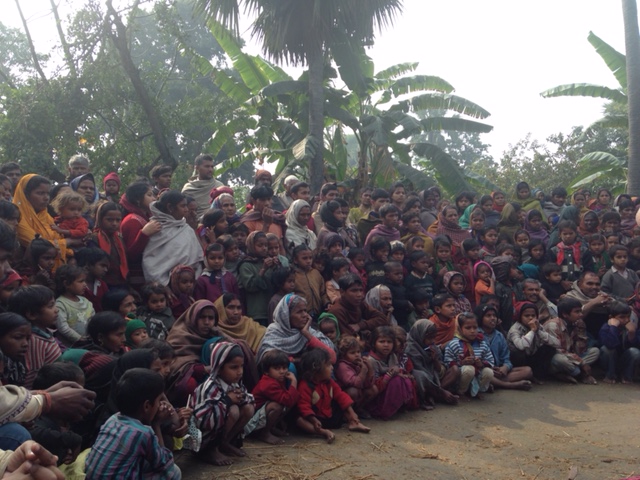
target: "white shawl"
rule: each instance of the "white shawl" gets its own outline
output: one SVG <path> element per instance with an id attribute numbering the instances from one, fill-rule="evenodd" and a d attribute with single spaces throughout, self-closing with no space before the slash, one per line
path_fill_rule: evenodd
<path id="1" fill-rule="evenodd" d="M 311 250 L 315 250 L 317 242 L 316 234 L 305 225 L 300 224 L 298 220 L 298 215 L 303 207 L 310 207 L 309 203 L 302 199 L 298 199 L 293 202 L 287 211 L 285 220 L 287 227 L 285 234 L 286 241 L 285 246 L 290 252 L 294 249 L 289 247 L 293 244 L 293 247 L 303 244 L 307 245 Z"/>

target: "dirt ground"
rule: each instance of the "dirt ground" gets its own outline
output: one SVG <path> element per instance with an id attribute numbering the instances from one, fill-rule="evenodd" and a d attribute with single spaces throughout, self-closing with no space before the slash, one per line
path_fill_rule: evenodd
<path id="1" fill-rule="evenodd" d="M 350 433 L 344 428 L 336 432 L 336 443 L 328 445 L 319 439 L 292 433 L 285 445 L 275 447 L 250 439 L 245 442 L 247 458 L 239 459 L 230 467 L 214 467 L 195 460 L 189 454 L 178 456 L 184 479 L 268 479 L 299 480 L 324 479 L 407 479 L 420 478 L 453 479 L 524 479 L 529 480 L 566 479 L 572 466 L 578 466 L 577 480 L 598 479 L 618 479 L 640 473 L 640 436 L 638 432 L 640 385 L 567 385 L 550 382 L 527 392 L 500 391 L 488 395 L 481 401 L 464 402 L 455 407 L 440 405 L 432 412 L 411 412 L 400 414 L 387 422 L 370 420 L 364 423 L 372 428 L 371 434 Z"/>

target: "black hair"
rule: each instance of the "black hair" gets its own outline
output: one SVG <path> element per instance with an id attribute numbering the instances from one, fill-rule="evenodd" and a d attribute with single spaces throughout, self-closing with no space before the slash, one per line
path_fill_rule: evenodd
<path id="1" fill-rule="evenodd" d="M 338 278 L 338 283 L 340 290 L 347 291 L 352 285 L 358 285 L 363 286 L 362 279 L 357 275 L 352 273 L 348 273 L 339 279 Z"/>
<path id="2" fill-rule="evenodd" d="M 635 207 L 634 203 L 631 200 L 625 199 L 621 201 L 620 201 L 618 206 L 619 210 L 620 211 L 621 211 L 628 208 L 635 208 Z"/>
<path id="3" fill-rule="evenodd" d="M 448 293 L 439 293 L 432 298 L 430 303 L 432 308 L 441 307 L 447 301 L 451 299 L 454 299 L 453 295 L 452 295 Z"/>
<path id="4" fill-rule="evenodd" d="M 235 223 L 229 227 L 229 234 L 234 235 L 232 234 L 238 231 L 243 231 L 247 236 L 250 232 L 248 226 L 243 223 L 237 222 Z"/>
<path id="5" fill-rule="evenodd" d="M 160 360 L 172 359 L 176 357 L 176 353 L 173 347 L 166 341 L 155 338 L 148 338 L 139 345 L 138 349 L 147 349 L 151 350 L 157 354 L 157 358 L 162 359 Z"/>
<path id="6" fill-rule="evenodd" d="M 282 351 L 277 349 L 271 349 L 264 353 L 260 361 L 259 365 L 259 369 L 262 374 L 265 374 L 270 368 L 279 367 L 284 367 L 288 368 L 290 363 L 288 355 Z"/>
<path id="7" fill-rule="evenodd" d="M 174 207 L 187 198 L 180 192 L 174 190 L 170 190 L 162 194 L 159 200 L 154 203 L 155 208 L 166 214 L 170 214 L 169 211 L 169 205 Z"/>
<path id="8" fill-rule="evenodd" d="M 11 312 L 0 313 L 0 337 L 1 337 L 16 329 L 24 326 L 31 325 L 29 321 L 21 315 Z"/>
<path id="9" fill-rule="evenodd" d="M 96 314 L 90 319 L 85 330 L 87 334 L 94 342 L 99 343 L 99 335 L 106 335 L 126 326 L 126 320 L 118 313 L 111 311 L 104 311 Z"/>
<path id="10" fill-rule="evenodd" d="M 341 269 L 350 265 L 350 263 L 348 259 L 344 257 L 340 256 L 338 257 L 333 257 L 329 263 L 329 270 L 332 274 L 337 271 Z"/>
<path id="11" fill-rule="evenodd" d="M 36 236 L 31 242 L 29 246 L 29 250 L 33 266 L 37 266 L 39 261 L 40 257 L 48 252 L 53 249 L 57 252 L 56 247 L 49 241 L 40 236 Z M 15 246 L 15 240 L 14 242 L 10 250 L 12 251 Z M 9 228 L 7 224 L 0 224 L 0 229 L 4 225 Z M 4 248 L 1 246 L 0 244 L 0 248 Z M 1 231 L 0 236 L 1 238 Z"/>
<path id="12" fill-rule="evenodd" d="M 559 196 L 566 197 L 568 194 L 566 188 L 560 186 L 552 189 L 551 194 L 551 196 Z"/>
<path id="13" fill-rule="evenodd" d="M 127 290 L 119 289 L 114 289 L 106 292 L 103 297 L 101 302 L 102 310 L 104 311 L 119 312 L 121 302 L 128 296 L 133 294 Z"/>
<path id="14" fill-rule="evenodd" d="M 76 382 L 81 379 L 84 379 L 84 372 L 79 366 L 71 362 L 55 362 L 53 363 L 42 366 L 38 372 L 33 382 L 32 389 L 35 390 L 46 390 L 58 383 L 64 381 Z"/>
<path id="15" fill-rule="evenodd" d="M 21 217 L 20 211 L 16 205 L 11 202 L 4 200 L 0 200 L 0 219 L 7 220 L 11 220 L 15 219 L 19 221 Z"/>
<path id="16" fill-rule="evenodd" d="M 541 246 L 543 247 L 544 254 L 546 254 L 547 249 L 545 244 L 541 239 L 537 238 L 531 238 L 528 244 L 527 248 L 527 252 L 531 255 L 531 252 L 534 247 Z"/>
<path id="17" fill-rule="evenodd" d="M 90 267 L 96 264 L 101 261 L 109 259 L 109 254 L 103 250 L 99 248 L 93 247 L 85 247 L 76 252 L 75 256 L 78 266 L 83 267 Z"/>
<path id="18" fill-rule="evenodd" d="M 609 211 L 602 215 L 601 219 L 600 221 L 601 225 L 609 221 L 615 221 L 619 222 L 621 221 L 621 217 L 619 213 L 614 211 Z"/>
<path id="19" fill-rule="evenodd" d="M 300 360 L 300 364 L 302 376 L 305 380 L 310 381 L 312 380 L 313 375 L 319 373 L 322 369 L 330 360 L 328 352 L 321 348 L 313 348 L 303 354 Z"/>
<path id="20" fill-rule="evenodd" d="M 50 180 L 43 176 L 39 175 L 35 175 L 29 179 L 24 188 L 24 195 L 28 198 L 31 193 L 41 185 L 44 184 L 50 185 L 51 184 Z"/>
<path id="21" fill-rule="evenodd" d="M 199 166 L 206 161 L 211 161 L 213 162 L 214 160 L 212 156 L 208 154 L 200 154 L 195 158 L 194 163 L 194 164 L 197 168 Z"/>
<path id="22" fill-rule="evenodd" d="M 290 189 L 290 193 L 297 194 L 300 189 L 305 188 L 309 188 L 309 184 L 305 182 L 296 182 Z"/>
<path id="23" fill-rule="evenodd" d="M 145 305 L 149 300 L 152 294 L 160 294 L 166 297 L 167 293 L 167 288 L 159 282 L 154 281 L 152 282 L 148 282 L 143 285 L 140 291 L 141 297 Z M 120 302 L 121 303 L 124 298 L 124 296 Z"/>
<path id="24" fill-rule="evenodd" d="M 640 247 L 640 237 L 635 237 L 637 238 L 633 238 L 627 245 L 630 251 L 633 249 Z"/>
<path id="25" fill-rule="evenodd" d="M 462 248 L 466 251 L 467 251 L 480 248 L 480 245 L 477 240 L 476 240 L 472 238 L 468 238 L 462 241 Z"/>
<path id="26" fill-rule="evenodd" d="M 338 187 L 336 183 L 326 183 L 322 185 L 321 190 L 320 192 L 322 196 L 326 196 L 330 191 L 339 191 Z"/>
<path id="27" fill-rule="evenodd" d="M 426 289 L 422 288 L 412 288 L 407 293 L 407 300 L 414 304 L 424 301 L 430 302 L 430 297 L 429 293 Z"/>
<path id="28" fill-rule="evenodd" d="M 499 315 L 498 308 L 492 305 L 484 303 L 481 303 L 474 308 L 473 312 L 477 319 L 479 324 L 482 324 L 482 319 L 489 311 L 493 311 L 498 317 Z"/>
<path id="29" fill-rule="evenodd" d="M 84 268 L 78 266 L 67 264 L 62 265 L 56 270 L 55 275 L 56 295 L 58 296 L 62 295 L 66 292 L 66 288 L 78 278 L 83 275 L 87 275 Z"/>
<path id="30" fill-rule="evenodd" d="M 16 170 L 21 170 L 21 166 L 18 163 L 14 162 L 9 162 L 2 164 L 0 167 L 0 172 L 1 174 L 5 174 L 11 171 Z"/>
<path id="31" fill-rule="evenodd" d="M 390 198 L 388 191 L 384 189 L 380 188 L 374 188 L 376 189 L 372 190 L 371 197 L 373 201 L 377 200 L 381 198 Z"/>
<path id="32" fill-rule="evenodd" d="M 426 256 L 428 259 L 429 255 L 423 250 L 414 250 L 409 256 L 409 260 L 410 264 L 414 264 L 413 263 L 418 261 Z"/>
<path id="33" fill-rule="evenodd" d="M 294 267 L 288 267 L 280 266 L 273 271 L 271 277 L 271 283 L 274 289 L 274 291 L 278 292 L 283 288 L 286 281 L 289 277 L 295 273 Z"/>
<path id="34" fill-rule="evenodd" d="M 96 226 L 101 228 L 101 223 L 106 215 L 110 212 L 115 211 L 122 213 L 121 207 L 114 202 L 105 202 L 100 205 L 97 209 L 96 216 Z"/>
<path id="35" fill-rule="evenodd" d="M 620 315 L 630 315 L 632 311 L 630 306 L 628 304 L 618 301 L 612 301 L 608 307 L 608 312 L 610 316 L 614 317 Z"/>
<path id="36" fill-rule="evenodd" d="M 448 236 L 444 235 L 439 235 L 435 237 L 434 242 L 434 253 L 435 251 L 436 253 L 439 248 L 444 247 L 451 249 L 452 248 L 452 244 Z"/>
<path id="37" fill-rule="evenodd" d="M 123 414 L 135 418 L 140 412 L 146 402 L 154 402 L 164 391 L 164 379 L 160 374 L 151 370 L 143 368 L 133 368 L 126 371 L 122 376 L 115 387 L 115 402 L 118 410 Z"/>
<path id="38" fill-rule="evenodd" d="M 393 270 L 398 268 L 402 269 L 402 265 L 400 262 L 394 261 L 387 261 L 384 265 L 384 273 L 387 274 L 391 272 Z"/>
<path id="39" fill-rule="evenodd" d="M 204 214 L 201 221 L 202 225 L 206 228 L 210 227 L 214 227 L 221 219 L 226 218 L 225 214 L 222 210 L 218 209 L 208 209 Z"/>
<path id="40" fill-rule="evenodd" d="M 29 314 L 39 314 L 42 308 L 46 307 L 55 297 L 52 290 L 42 285 L 31 285 L 16 289 L 8 299 L 8 307 L 9 311 L 13 312 L 25 317 Z"/>
<path id="41" fill-rule="evenodd" d="M 308 245 L 304 244 L 300 244 L 295 247 L 292 252 L 292 257 L 294 261 L 296 260 L 298 255 L 302 252 L 307 251 L 312 251 L 310 247 Z"/>
<path id="42" fill-rule="evenodd" d="M 167 173 L 173 173 L 173 169 L 171 166 L 167 165 L 156 165 L 150 170 L 149 174 L 152 179 L 156 179 L 163 175 Z"/>
<path id="43" fill-rule="evenodd" d="M 374 236 L 371 240 L 369 244 L 369 249 L 372 254 L 377 251 L 382 250 L 386 248 L 390 251 L 391 246 L 389 241 L 382 237 L 378 236 Z"/>
<path id="44" fill-rule="evenodd" d="M 462 328 L 466 320 L 474 319 L 477 323 L 477 319 L 478 320 L 475 314 L 471 312 L 461 312 L 457 317 L 458 328 Z"/>
<path id="45" fill-rule="evenodd" d="M 486 203 L 490 201 L 493 205 L 493 197 L 492 197 L 489 195 L 484 195 L 479 199 L 480 200 L 476 203 L 481 206 Z"/>
<path id="46" fill-rule="evenodd" d="M 455 202 L 456 206 L 459 201 L 464 198 L 468 199 L 472 204 L 476 195 L 472 192 L 466 191 L 464 191 L 460 193 L 455 197 Z"/>
<path id="47" fill-rule="evenodd" d="M 497 295 L 493 294 L 483 294 L 481 298 L 481 304 L 485 304 L 491 301 L 495 301 L 499 303 L 500 302 L 500 298 Z"/>
<path id="48" fill-rule="evenodd" d="M 402 224 L 406 226 L 412 219 L 416 218 L 420 218 L 420 214 L 417 212 L 407 212 L 402 215 Z"/>
<path id="49" fill-rule="evenodd" d="M 274 194 L 273 190 L 269 185 L 261 184 L 253 187 L 250 191 L 250 196 L 252 200 L 267 199 L 272 198 Z"/>
<path id="50" fill-rule="evenodd" d="M 148 183 L 144 182 L 134 182 L 127 187 L 125 191 L 125 197 L 129 203 L 141 208 L 142 202 L 146 194 L 152 187 Z"/>
<path id="51" fill-rule="evenodd" d="M 396 335 L 392 326 L 378 326 L 373 330 L 371 340 L 371 345 L 374 346 L 378 338 L 384 337 L 389 338 L 395 343 Z"/>
<path id="52" fill-rule="evenodd" d="M 562 268 L 561 266 L 556 264 L 557 263 L 547 263 L 542 266 L 541 273 L 546 277 L 553 273 L 557 273 L 562 272 Z"/>
<path id="53" fill-rule="evenodd" d="M 513 244 L 509 243 L 503 243 L 498 245 L 497 244 L 495 252 L 496 256 L 501 256 L 503 255 L 505 251 L 510 250 L 515 251 L 515 247 Z"/>
<path id="54" fill-rule="evenodd" d="M 205 256 L 207 256 L 212 252 L 219 252 L 223 254 L 225 253 L 225 248 L 221 243 L 213 242 L 215 243 L 208 244 L 206 249 L 205 252 Z"/>
<path id="55" fill-rule="evenodd" d="M 492 230 L 497 232 L 499 231 L 498 227 L 493 225 L 488 225 L 490 226 L 485 226 L 481 229 L 478 232 L 479 237 L 484 237 L 488 232 Z"/>
<path id="56" fill-rule="evenodd" d="M 422 203 L 420 199 L 416 196 L 412 196 L 407 199 L 403 207 L 403 216 L 402 218 L 404 223 L 412 218 L 414 214 L 419 216 L 418 212 L 410 212 L 408 211 L 418 205 L 422 208 Z M 405 217 L 408 219 L 405 221 Z"/>
<path id="57" fill-rule="evenodd" d="M 231 301 L 236 300 L 240 300 L 240 297 L 234 293 L 230 292 L 229 292 L 222 294 L 222 299 L 224 307 L 227 307 Z"/>
<path id="58" fill-rule="evenodd" d="M 238 246 L 238 242 L 229 234 L 224 234 L 217 238 L 215 243 L 222 245 L 225 251 L 225 252 L 235 246 L 237 247 Z"/>
<path id="59" fill-rule="evenodd" d="M 572 298 L 565 297 L 558 302 L 557 306 L 558 316 L 561 318 L 571 313 L 571 311 L 577 308 L 582 308 L 582 304 L 579 300 Z"/>
<path id="60" fill-rule="evenodd" d="M 397 189 L 402 188 L 406 190 L 405 187 L 405 186 L 401 181 L 397 181 L 392 184 L 388 191 L 389 192 L 389 196 L 391 196 Z"/>
<path id="61" fill-rule="evenodd" d="M 569 229 L 574 230 L 572 231 L 577 232 L 577 226 L 574 221 L 568 220 L 564 220 L 560 222 L 559 222 L 557 226 L 557 229 L 560 234 L 562 230 Z"/>
<path id="62" fill-rule="evenodd" d="M 363 255 L 364 257 L 365 253 L 362 248 L 351 248 L 348 253 L 347 256 L 348 260 L 352 260 L 355 258 L 359 255 Z"/>

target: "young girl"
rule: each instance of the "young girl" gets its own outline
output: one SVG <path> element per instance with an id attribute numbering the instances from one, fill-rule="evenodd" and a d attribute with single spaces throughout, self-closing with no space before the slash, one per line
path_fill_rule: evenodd
<path id="1" fill-rule="evenodd" d="M 25 318 L 17 314 L 8 312 L 0 314 L 0 358 L 4 354 L 4 368 L 1 373 L 2 385 L 14 385 L 21 386 L 25 383 L 27 372 L 24 362 L 24 358 L 27 352 L 31 333 L 31 325 Z"/>
<path id="2" fill-rule="evenodd" d="M 608 253 L 605 248 L 606 244 L 606 238 L 601 234 L 597 233 L 584 237 L 584 241 L 588 246 L 589 251 L 586 255 L 590 256 L 592 264 L 592 269 L 601 279 L 607 271 L 611 268 L 611 261 Z"/>
<path id="3" fill-rule="evenodd" d="M 438 283 L 441 284 L 446 273 L 455 270 L 455 268 L 452 257 L 452 245 L 445 236 L 439 236 L 434 239 L 435 259 L 434 271 L 438 279 Z"/>
<path id="4" fill-rule="evenodd" d="M 268 324 L 268 304 L 273 294 L 271 286 L 271 277 L 275 266 L 273 258 L 268 256 L 268 246 L 266 234 L 260 231 L 254 231 L 248 236 L 246 241 L 247 255 L 240 263 L 238 281 L 247 298 L 251 298 L 251 302 L 247 302 L 247 316 L 252 318 L 266 327 Z"/>
<path id="5" fill-rule="evenodd" d="M 479 236 L 485 225 L 485 214 L 483 210 L 477 207 L 469 214 L 469 232 L 472 238 L 479 241 Z"/>
<path id="6" fill-rule="evenodd" d="M 243 254 L 238 245 L 237 241 L 230 235 L 223 235 L 217 239 L 216 242 L 222 245 L 224 249 L 224 255 L 225 259 L 224 268 L 235 276 L 237 277 L 239 264 Z"/>
<path id="7" fill-rule="evenodd" d="M 444 365 L 457 365 L 459 369 L 459 380 L 458 395 L 465 394 L 473 398 L 482 398 L 480 392 L 486 392 L 493 378 L 494 357 L 488 345 L 478 333 L 478 324 L 474 313 L 466 312 L 457 316 L 458 330 L 454 339 L 447 344 L 444 353 Z"/>
<path id="8" fill-rule="evenodd" d="M 530 240 L 530 238 L 529 233 L 525 230 L 521 229 L 516 231 L 513 238 L 514 238 L 514 246 L 518 246 L 522 249 L 526 248 L 527 247 Z"/>
<path id="9" fill-rule="evenodd" d="M 228 223 L 225 215 L 223 211 L 218 209 L 209 209 L 204 214 L 202 218 L 202 223 L 196 230 L 200 243 L 204 250 L 206 250 L 207 246 L 212 244 L 221 236 L 227 233 L 228 227 Z"/>
<path id="10" fill-rule="evenodd" d="M 314 319 L 323 311 L 328 302 L 326 293 L 324 280 L 320 272 L 312 267 L 313 253 L 308 246 L 303 244 L 296 247 L 292 254 L 293 262 L 295 269 L 295 293 L 305 298 L 307 302 L 307 311 Z"/>
<path id="11" fill-rule="evenodd" d="M 496 329 L 499 321 L 497 307 L 487 304 L 477 306 L 474 312 L 476 316 L 480 321 L 481 325 L 480 333 L 482 333 L 485 341 L 489 346 L 494 358 L 494 377 L 491 382 L 494 387 L 508 389 L 531 390 L 532 369 L 528 366 L 514 367 L 511 362 L 509 348 L 506 340 L 503 334 Z"/>
<path id="12" fill-rule="evenodd" d="M 351 248 L 347 256 L 351 263 L 350 272 L 356 274 L 362 279 L 363 285 L 367 285 L 367 273 L 365 267 L 366 260 L 364 250 L 360 248 Z"/>
<path id="13" fill-rule="evenodd" d="M 143 321 L 147 328 L 150 337 L 156 339 L 165 340 L 175 320 L 168 303 L 167 289 L 158 282 L 149 282 L 142 287 L 141 292 L 143 305 L 136 310 L 136 317 Z"/>
<path id="14" fill-rule="evenodd" d="M 86 287 L 83 296 L 92 303 L 95 312 L 102 311 L 102 299 L 109 289 L 104 279 L 109 267 L 109 255 L 104 251 L 98 248 L 92 248 L 88 247 L 80 250 L 76 253 L 76 259 L 79 267 L 85 268 L 86 274 Z"/>
<path id="15" fill-rule="evenodd" d="M 325 335 L 331 341 L 335 348 L 334 348 L 337 354 L 337 346 L 340 338 L 340 334 L 339 323 L 336 317 L 332 314 L 328 312 L 325 312 L 319 315 L 317 323 L 319 331 Z"/>
<path id="16" fill-rule="evenodd" d="M 20 211 L 17 206 L 9 201 L 2 200 L 0 194 L 0 219 L 2 220 L 10 226 L 12 230 L 16 230 L 21 218 Z"/>
<path id="17" fill-rule="evenodd" d="M 536 210 L 530 210 L 527 215 L 524 226 L 524 229 L 527 233 L 529 237 L 529 242 L 534 239 L 542 242 L 546 246 L 549 240 L 549 234 L 544 225 L 542 214 Z M 522 248 L 526 248 L 526 244 L 524 247 L 521 245 Z"/>
<path id="18" fill-rule="evenodd" d="M 455 201 L 455 207 L 457 208 L 459 216 L 462 216 L 467 207 L 474 202 L 474 194 L 471 192 L 462 192 L 456 196 Z"/>
<path id="19" fill-rule="evenodd" d="M 390 249 L 389 260 L 398 262 L 402 264 L 405 258 L 406 252 L 404 244 L 400 241 L 393 241 L 390 245 Z"/>
<path id="20" fill-rule="evenodd" d="M 472 306 L 469 300 L 464 296 L 464 292 L 466 284 L 464 277 L 461 273 L 454 271 L 450 271 L 445 274 L 443 281 L 443 287 L 455 298 L 455 315 L 459 314 L 463 312 L 472 312 Z"/>
<path id="21" fill-rule="evenodd" d="M 41 237 L 37 236 L 30 244 L 25 254 L 25 262 L 17 268 L 19 273 L 27 278 L 28 283 L 32 285 L 42 285 L 55 290 L 55 284 L 53 271 L 58 257 L 58 251 L 53 243 Z"/>
<path id="22" fill-rule="evenodd" d="M 373 372 L 367 360 L 362 358 L 362 352 L 358 339 L 352 336 L 347 335 L 342 337 L 338 343 L 339 360 L 336 367 L 335 374 L 336 380 L 353 401 L 354 409 L 361 418 L 367 418 L 371 416 L 365 410 L 366 406 L 378 393 L 377 388 L 374 384 Z"/>
<path id="23" fill-rule="evenodd" d="M 52 226 L 52 229 L 67 238 L 72 238 L 82 240 L 89 234 L 89 222 L 81 216 L 87 205 L 83 196 L 73 191 L 68 191 L 58 195 L 50 204 L 59 215 L 53 219 L 56 224 Z"/>
<path id="24" fill-rule="evenodd" d="M 118 313 L 110 311 L 104 311 L 94 315 L 89 321 L 86 329 L 87 335 L 74 344 L 74 348 L 83 349 L 118 357 L 130 350 L 125 345 L 125 340 L 126 320 Z"/>
<path id="25" fill-rule="evenodd" d="M 274 270 L 271 278 L 272 288 L 276 292 L 271 298 L 268 305 L 268 322 L 270 325 L 273 321 L 273 313 L 280 300 L 286 295 L 295 291 L 295 271 L 293 267 L 281 267 Z"/>
<path id="26" fill-rule="evenodd" d="M 488 294 L 492 295 L 495 294 L 495 282 L 493 270 L 487 262 L 481 261 L 474 266 L 474 276 L 477 280 L 474 290 L 476 305 L 480 305 L 482 296 Z"/>
<path id="27" fill-rule="evenodd" d="M 208 379 L 196 389 L 188 406 L 193 409 L 196 425 L 203 434 L 203 446 L 214 444 L 211 460 L 214 465 L 229 465 L 233 463 L 227 455 L 242 457 L 246 456 L 245 451 L 233 444 L 242 433 L 245 426 L 254 415 L 254 398 L 248 392 L 242 381 L 244 366 L 244 354 L 239 346 L 229 342 L 218 342 L 212 349 L 210 359 L 211 370 Z"/>
<path id="28" fill-rule="evenodd" d="M 370 365 L 374 373 L 374 381 L 379 393 L 371 403 L 370 413 L 373 417 L 386 420 L 390 418 L 403 407 L 412 408 L 417 408 L 417 399 L 415 390 L 410 376 L 399 366 L 397 357 L 393 352 L 395 344 L 395 336 L 392 328 L 383 326 L 375 328 L 372 338 L 372 349 L 369 357 Z"/>
<path id="29" fill-rule="evenodd" d="M 289 266 L 289 261 L 287 257 L 280 254 L 280 240 L 276 234 L 272 233 L 266 233 L 267 241 L 267 256 L 273 258 L 274 266 Z"/>
<path id="30" fill-rule="evenodd" d="M 596 212 L 605 212 L 611 210 L 611 201 L 612 197 L 610 191 L 605 188 L 601 188 L 597 190 L 596 199 L 592 200 L 589 206 L 590 209 Z"/>
<path id="31" fill-rule="evenodd" d="M 328 233 L 324 238 L 322 246 L 323 250 L 328 254 L 330 258 L 338 257 L 343 255 L 345 243 L 343 238 L 337 233 Z"/>
<path id="32" fill-rule="evenodd" d="M 385 276 L 384 269 L 384 265 L 387 261 L 390 250 L 390 243 L 386 240 L 380 237 L 374 237 L 369 244 L 369 249 L 371 257 L 370 261 L 366 262 L 365 267 L 367 278 L 367 290 L 369 290 L 377 285 L 381 284 L 384 280 Z"/>
<path id="33" fill-rule="evenodd" d="M 86 332 L 87 322 L 95 313 L 92 303 L 82 296 L 86 288 L 86 273 L 84 269 L 80 267 L 69 265 L 62 265 L 57 270 L 55 275 L 57 300 L 56 305 L 58 309 L 57 328 L 57 334 L 61 341 L 68 347 L 80 339 Z"/>
<path id="34" fill-rule="evenodd" d="M 96 215 L 96 226 L 94 229 L 94 234 L 90 242 L 90 246 L 97 247 L 106 252 L 109 256 L 109 268 L 104 278 L 107 285 L 111 288 L 118 287 L 127 288 L 128 266 L 126 254 L 119 229 L 122 218 L 122 214 L 117 204 L 111 202 L 107 202 L 99 205 Z"/>
<path id="35" fill-rule="evenodd" d="M 415 249 L 422 249 L 433 256 L 433 239 L 428 235 L 426 230 L 422 226 L 419 213 L 411 212 L 403 215 L 402 220 L 402 230 L 404 233 L 400 240 L 406 245 L 408 255 Z M 416 238 L 422 241 L 422 246 L 418 247 L 414 245 L 409 246 L 409 243 L 416 242 Z"/>
<path id="36" fill-rule="evenodd" d="M 224 247 L 218 243 L 212 243 L 207 246 L 205 253 L 205 263 L 206 267 L 196 283 L 194 293 L 195 300 L 204 299 L 214 302 L 225 293 L 232 293 L 239 296 L 240 290 L 235 276 L 224 269 L 225 257 Z"/>
<path id="37" fill-rule="evenodd" d="M 102 311 L 108 311 L 117 312 L 123 319 L 128 317 L 131 314 L 135 313 L 136 309 L 135 297 L 126 290 L 117 289 L 115 290 L 109 291 L 103 296 L 102 303 Z"/>
<path id="38" fill-rule="evenodd" d="M 170 285 L 169 283 L 170 294 L 172 295 L 170 307 L 174 318 L 179 318 L 195 301 L 193 297 L 195 282 L 195 272 L 193 268 L 186 265 L 177 265 L 170 271 Z"/>
<path id="39" fill-rule="evenodd" d="M 495 251 L 498 239 L 498 230 L 496 226 L 490 226 L 485 228 L 479 232 L 479 236 L 482 247 L 480 251 L 480 258 L 488 262 L 490 262 L 496 255 Z"/>
<path id="40" fill-rule="evenodd" d="M 328 353 L 323 349 L 315 348 L 303 354 L 300 363 L 303 379 L 298 386 L 299 395 L 298 408 L 300 415 L 295 422 L 299 428 L 308 433 L 324 436 L 329 444 L 334 442 L 336 436 L 330 431 L 341 427 L 343 419 L 347 420 L 349 430 L 367 433 L 371 430 L 362 424 L 352 407 L 353 401 L 332 378 L 333 367 Z"/>
<path id="41" fill-rule="evenodd" d="M 246 242 L 250 233 L 248 228 L 245 224 L 241 223 L 234 223 L 229 229 L 229 233 L 236 242 L 241 252 L 241 256 L 247 254 Z"/>
<path id="42" fill-rule="evenodd" d="M 525 263 L 536 266 L 538 269 L 538 274 L 542 267 L 546 262 L 547 249 L 544 243 L 540 239 L 532 238 L 527 247 L 526 252 L 523 259 Z"/>
<path id="43" fill-rule="evenodd" d="M 459 370 L 457 366 L 448 369 L 441 363 L 441 350 L 436 344 L 437 328 L 434 323 L 426 319 L 419 319 L 414 323 L 409 333 L 406 351 L 414 367 L 412 374 L 416 382 L 416 386 L 421 405 L 424 410 L 430 410 L 434 408 L 436 400 L 455 405 L 458 401 L 458 396 L 446 391 L 457 381 Z"/>

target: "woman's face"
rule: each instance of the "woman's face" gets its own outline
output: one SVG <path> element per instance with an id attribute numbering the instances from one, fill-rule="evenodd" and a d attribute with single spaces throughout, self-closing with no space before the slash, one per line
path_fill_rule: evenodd
<path id="1" fill-rule="evenodd" d="M 231 197 L 228 198 L 226 197 L 220 202 L 220 206 L 222 210 L 227 218 L 231 218 L 236 212 L 236 207 L 234 199 Z"/>
<path id="2" fill-rule="evenodd" d="M 596 215 L 585 215 L 584 219 L 583 220 L 585 227 L 588 231 L 594 231 L 597 227 L 598 223 L 599 223 Z"/>
<path id="3" fill-rule="evenodd" d="M 214 328 L 216 320 L 215 312 L 213 307 L 205 307 L 200 311 L 198 316 L 196 320 L 196 329 L 197 333 L 203 336 L 209 335 L 212 329 Z"/>
<path id="4" fill-rule="evenodd" d="M 169 205 L 168 209 L 169 213 L 174 219 L 179 220 L 186 218 L 189 213 L 188 205 L 185 198 L 179 202 L 175 206 Z"/>
<path id="5" fill-rule="evenodd" d="M 125 318 L 127 314 L 132 313 L 136 311 L 136 306 L 134 297 L 131 295 L 127 295 L 122 301 L 119 308 L 119 313 Z"/>
<path id="6" fill-rule="evenodd" d="M 505 204 L 505 197 L 503 194 L 499 193 L 497 193 L 496 195 L 495 193 L 494 200 L 495 204 L 499 206 L 504 206 Z"/>
<path id="7" fill-rule="evenodd" d="M 457 203 L 458 207 L 462 210 L 464 210 L 470 205 L 471 201 L 470 199 L 466 197 L 463 197 L 459 199 Z"/>
<path id="8" fill-rule="evenodd" d="M 149 188 L 142 199 L 141 203 L 141 207 L 146 210 L 148 210 L 151 203 L 155 201 L 156 199 L 155 195 L 153 193 L 153 189 Z"/>
<path id="9" fill-rule="evenodd" d="M 525 199 L 529 198 L 530 194 L 530 189 L 527 187 L 522 187 L 522 188 L 518 190 L 517 195 L 519 199 Z"/>
<path id="10" fill-rule="evenodd" d="M 456 223 L 458 220 L 458 214 L 456 210 L 452 208 L 448 208 L 444 213 L 444 216 L 446 220 L 452 223 Z"/>
<path id="11" fill-rule="evenodd" d="M 237 299 L 232 299 L 229 303 L 225 308 L 228 322 L 233 325 L 237 324 L 241 321 L 242 315 L 242 307 L 240 301 Z"/>
<path id="12" fill-rule="evenodd" d="M 105 335 L 100 335 L 101 345 L 106 349 L 110 351 L 115 353 L 121 350 L 125 343 L 125 331 L 126 327 L 125 326 L 108 333 Z"/>
<path id="13" fill-rule="evenodd" d="M 48 205 L 50 197 L 49 193 L 50 191 L 50 184 L 46 183 L 42 183 L 29 193 L 28 199 L 35 211 L 37 213 L 46 209 Z"/>
<path id="14" fill-rule="evenodd" d="M 94 182 L 90 179 L 83 179 L 79 184 L 77 188 L 77 193 L 83 196 L 88 203 L 92 203 L 94 199 L 95 193 L 95 186 Z"/>
<path id="15" fill-rule="evenodd" d="M 309 221 L 311 217 L 311 208 L 306 206 L 301 208 L 297 217 L 297 221 L 302 225 L 305 226 Z"/>
<path id="16" fill-rule="evenodd" d="M 605 206 L 609 205 L 609 204 L 611 200 L 611 196 L 608 192 L 603 190 L 604 191 L 599 192 L 598 197 L 598 201 L 601 205 L 605 205 Z"/>
<path id="17" fill-rule="evenodd" d="M 584 195 L 582 194 L 576 194 L 574 197 L 574 204 L 578 209 L 582 209 L 586 204 L 586 199 Z"/>
<path id="18" fill-rule="evenodd" d="M 309 315 L 306 310 L 307 305 L 305 301 L 299 301 L 290 311 L 290 327 L 301 331 L 305 326 L 309 320 Z"/>

